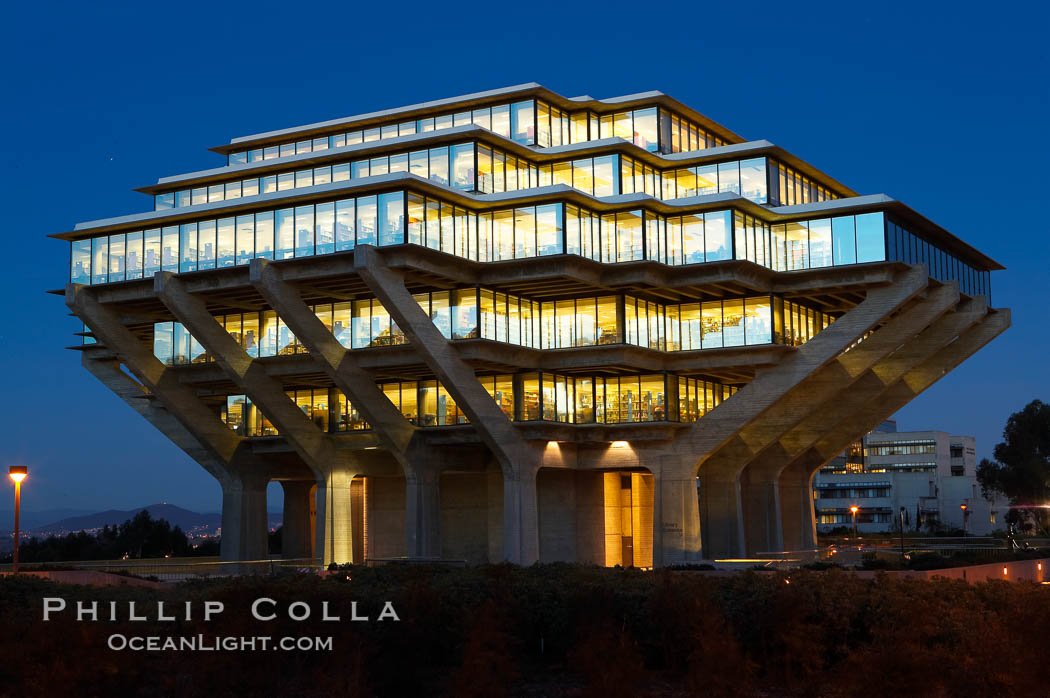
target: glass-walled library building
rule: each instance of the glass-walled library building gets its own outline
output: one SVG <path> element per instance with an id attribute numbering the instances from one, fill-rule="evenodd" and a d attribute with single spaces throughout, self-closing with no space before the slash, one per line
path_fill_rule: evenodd
<path id="1" fill-rule="evenodd" d="M 815 507 L 809 471 L 814 454 L 839 451 L 838 439 L 909 391 L 916 394 L 1009 326 L 1009 313 L 968 297 L 990 294 L 990 272 L 1002 266 L 897 200 L 878 194 L 864 196 L 772 142 L 750 141 L 661 92 L 607 98 L 567 97 L 532 83 L 235 138 L 210 150 L 223 157 L 216 167 L 162 177 L 136 190 L 145 195 L 140 212 L 88 222 L 52 236 L 70 245 L 62 295 L 77 323 L 75 351 L 86 369 L 217 478 L 224 502 L 222 560 L 234 564 L 265 559 L 266 488 L 281 483 L 286 509 L 282 556 L 316 567 L 390 559 L 663 566 L 752 557 L 764 551 L 814 549 L 805 516 Z M 799 430 L 776 416 L 788 410 L 808 425 L 835 411 L 827 427 Z M 886 381 L 856 381 L 857 371 L 879 374 Z M 782 470 L 765 467 L 774 450 Z"/>

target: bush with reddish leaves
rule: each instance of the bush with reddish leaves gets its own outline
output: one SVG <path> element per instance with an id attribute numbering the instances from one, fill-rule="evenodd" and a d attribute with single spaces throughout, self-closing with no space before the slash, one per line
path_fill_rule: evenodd
<path id="1" fill-rule="evenodd" d="M 503 565 L 466 568 L 399 566 L 350 569 L 350 582 L 313 576 L 253 577 L 186 583 L 167 590 L 62 586 L 26 576 L 0 579 L 0 653 L 0 696 L 108 695 L 471 696 L 822 695 L 1044 695 L 1050 678 L 1044 639 L 1050 623 L 1050 588 L 1030 583 L 902 580 L 883 575 L 868 581 L 842 570 L 796 571 L 790 575 L 751 572 L 721 577 L 698 571 L 641 571 L 557 564 L 519 568 Z M 111 633 L 170 636 L 332 636 L 333 651 L 141 652 L 109 650 L 105 641 Z M 78 623 L 72 611 L 42 623 L 42 597 L 61 596 L 73 607 L 76 600 L 119 601 L 125 620 Z M 192 601 L 198 612 L 191 620 L 127 622 L 127 601 L 153 609 L 158 598 L 174 609 Z M 263 596 L 276 600 L 277 619 L 263 623 L 250 616 L 251 601 Z M 310 621 L 292 621 L 285 612 L 293 601 L 306 601 L 315 611 Z M 206 624 L 199 615 L 203 600 L 224 601 L 227 611 Z M 344 618 L 341 622 L 320 622 L 319 610 L 324 600 Z M 392 602 L 400 621 L 374 620 L 385 601 Z M 349 622 L 350 601 L 373 621 Z"/>

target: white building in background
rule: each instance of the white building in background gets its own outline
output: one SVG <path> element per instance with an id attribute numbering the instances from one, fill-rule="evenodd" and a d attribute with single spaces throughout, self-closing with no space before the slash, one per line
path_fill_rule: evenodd
<path id="1" fill-rule="evenodd" d="M 1006 501 L 989 502 L 984 496 L 976 478 L 976 456 L 975 439 L 970 436 L 955 436 L 942 431 L 897 432 L 895 421 L 890 420 L 882 424 L 818 472 L 814 479 L 814 502 L 818 531 L 824 533 L 834 528 L 853 525 L 852 506 L 858 507 L 856 520 L 859 533 L 897 530 L 897 521 L 903 506 L 906 531 L 927 530 L 930 523 L 936 521 L 946 528 L 964 530 L 971 535 L 986 535 L 1005 527 Z"/>

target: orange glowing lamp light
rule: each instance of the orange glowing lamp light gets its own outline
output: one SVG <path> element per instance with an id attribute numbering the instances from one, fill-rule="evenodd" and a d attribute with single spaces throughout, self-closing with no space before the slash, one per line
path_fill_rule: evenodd
<path id="1" fill-rule="evenodd" d="M 14 530 L 12 556 L 12 571 L 17 574 L 19 569 L 19 543 L 20 533 L 19 528 L 20 506 L 20 487 L 21 483 L 27 476 L 27 466 L 9 466 L 9 475 L 15 486 Z"/>

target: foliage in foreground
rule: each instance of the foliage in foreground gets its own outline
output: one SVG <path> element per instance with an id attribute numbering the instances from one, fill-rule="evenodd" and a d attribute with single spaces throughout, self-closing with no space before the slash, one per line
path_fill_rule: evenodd
<path id="1" fill-rule="evenodd" d="M 350 581 L 294 576 L 185 583 L 165 593 L 141 589 L 58 586 L 28 577 L 0 580 L 0 653 L 17 659 L 0 666 L 0 695 L 197 695 L 380 696 L 417 695 L 484 696 L 793 695 L 1044 695 L 1050 672 L 1045 661 L 1045 629 L 1050 626 L 1050 589 L 1028 583 L 897 580 L 883 575 L 868 581 L 838 570 L 794 572 L 790 575 L 749 572 L 728 576 L 682 571 L 647 572 L 566 565 L 539 565 L 523 569 L 505 565 L 453 568 L 388 565 L 380 568 L 348 568 Z M 105 647 L 109 633 L 168 636 L 333 636 L 332 652 L 114 652 Z M 74 622 L 72 613 L 42 624 L 42 596 L 102 601 L 197 602 L 194 620 L 173 622 Z M 351 600 L 374 619 L 384 600 L 393 601 L 401 622 L 348 622 Z M 263 596 L 278 600 L 278 619 L 265 623 L 250 618 L 250 601 Z M 290 621 L 283 609 L 294 600 L 310 602 L 315 616 L 308 622 Z M 209 624 L 199 619 L 202 600 L 224 601 L 227 611 Z M 340 623 L 318 621 L 322 600 L 344 617 Z"/>

